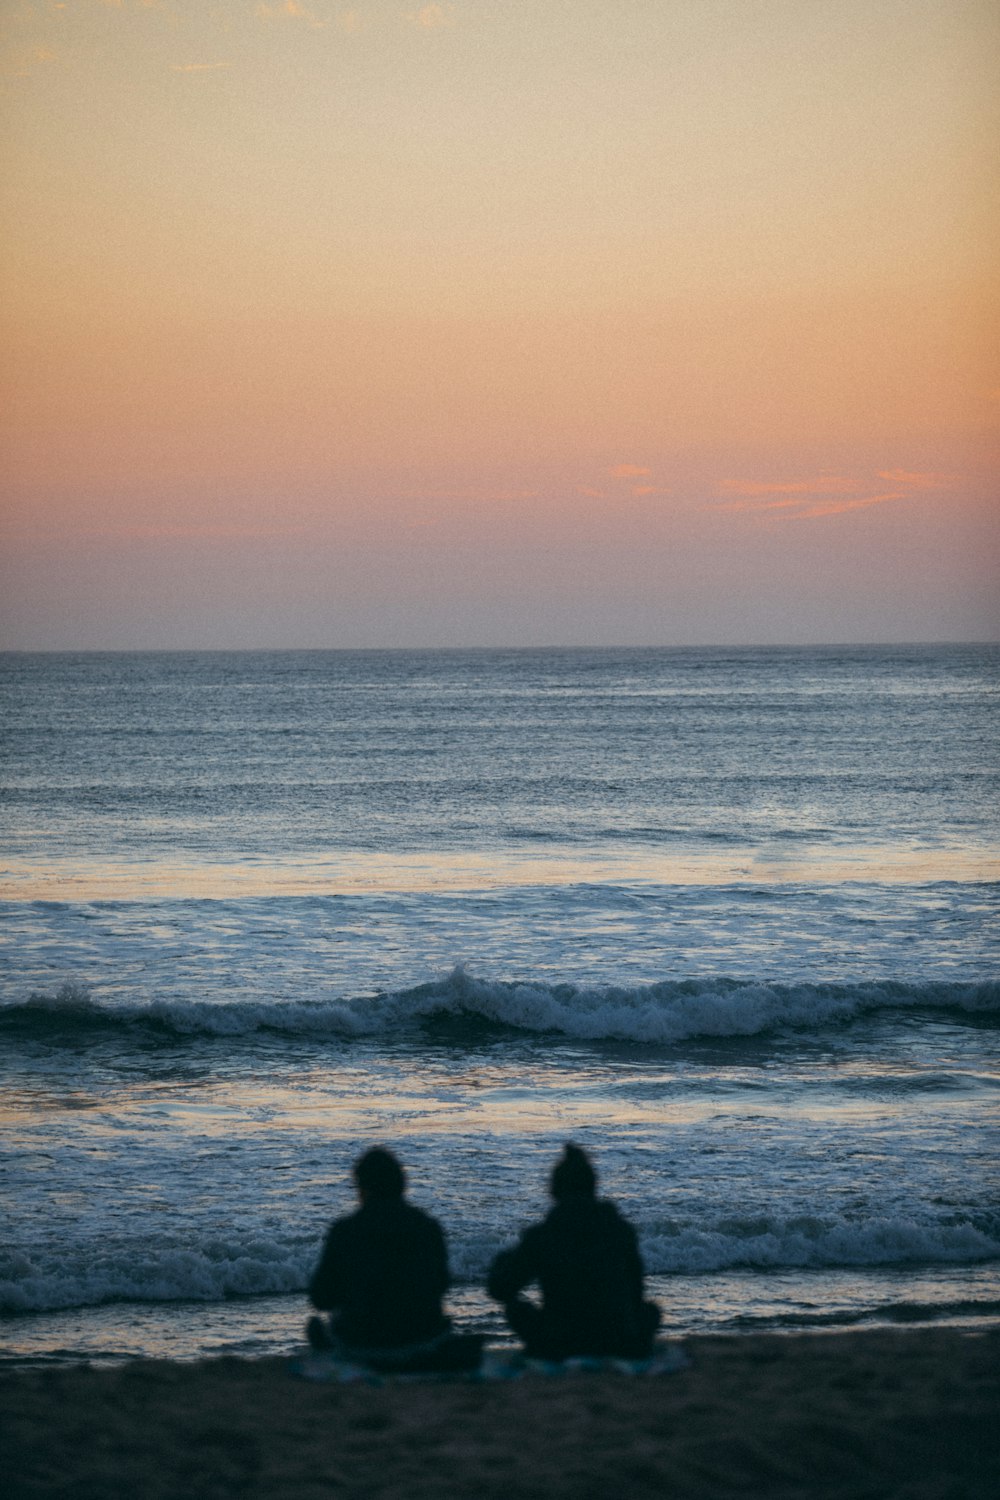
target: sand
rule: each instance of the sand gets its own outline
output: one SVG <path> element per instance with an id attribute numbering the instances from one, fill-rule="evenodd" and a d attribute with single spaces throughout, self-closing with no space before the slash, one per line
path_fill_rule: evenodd
<path id="1" fill-rule="evenodd" d="M 190 1365 L 143 1361 L 108 1369 L 69 1368 L 6 1372 L 0 1379 L 3 1489 L 9 1500 L 22 1497 L 266 1497 L 270 1500 L 317 1500 L 320 1496 L 423 1497 L 802 1496 L 995 1498 L 1000 1491 L 1000 1332 L 913 1329 L 824 1335 L 707 1337 L 688 1341 L 690 1369 L 654 1380 L 596 1373 L 555 1380 L 535 1376 L 504 1384 L 347 1386 L 297 1381 L 284 1361 L 221 1359 Z"/>

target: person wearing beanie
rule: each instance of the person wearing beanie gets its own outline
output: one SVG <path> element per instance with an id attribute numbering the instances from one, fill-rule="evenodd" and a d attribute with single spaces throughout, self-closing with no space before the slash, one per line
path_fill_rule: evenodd
<path id="1" fill-rule="evenodd" d="M 661 1310 L 643 1296 L 643 1269 L 634 1229 L 611 1202 L 596 1197 L 597 1177 L 586 1152 L 569 1143 L 551 1172 L 550 1191 L 555 1203 L 544 1220 L 526 1229 L 515 1247 L 501 1252 L 492 1263 L 487 1284 L 488 1293 L 503 1305 L 509 1326 L 524 1342 L 526 1355 L 551 1361 L 577 1356 L 612 1356 L 637 1359 L 649 1357 Z M 542 1292 L 541 1309 L 520 1294 L 534 1282 Z"/>
<path id="2" fill-rule="evenodd" d="M 436 1220 L 405 1200 L 406 1175 L 397 1158 L 387 1149 L 373 1148 L 364 1153 L 354 1165 L 353 1176 L 359 1199 L 358 1210 L 331 1223 L 321 1257 L 307 1292 L 315 1308 L 334 1313 L 329 1320 L 312 1316 L 307 1325 L 307 1335 L 314 1350 L 327 1350 L 345 1359 L 375 1367 L 417 1369 L 453 1366 L 455 1361 L 478 1362 L 481 1339 L 473 1344 L 450 1334 L 450 1319 L 443 1313 L 442 1298 L 450 1282 L 444 1234 Z"/>

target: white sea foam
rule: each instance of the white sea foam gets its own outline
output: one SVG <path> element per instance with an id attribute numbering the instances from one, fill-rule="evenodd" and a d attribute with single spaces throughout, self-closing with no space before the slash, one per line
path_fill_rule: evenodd
<path id="1" fill-rule="evenodd" d="M 97 1002 L 79 987 L 66 985 L 53 995 L 35 994 L 25 1003 L 0 1006 L 0 1020 L 9 1034 L 55 1037 L 61 1028 L 76 1032 L 129 1029 L 158 1032 L 173 1037 L 241 1037 L 264 1031 L 290 1036 L 397 1037 L 401 1030 L 435 1019 L 486 1023 L 538 1034 L 556 1034 L 582 1039 L 669 1043 L 689 1038 L 754 1036 L 781 1027 L 816 1029 L 882 1010 L 942 1009 L 974 1017 L 1000 1012 L 1000 985 L 997 981 L 906 983 L 888 981 L 836 984 L 777 984 L 727 978 L 659 982 L 651 985 L 597 987 L 479 979 L 460 966 L 439 981 L 398 992 L 335 1000 L 200 1002 L 196 1001 Z"/>
<path id="2" fill-rule="evenodd" d="M 865 1267 L 974 1262 L 1000 1257 L 1000 1223 L 989 1232 L 967 1222 L 946 1225 L 928 1224 L 905 1218 L 849 1222 L 802 1218 L 785 1223 L 768 1220 L 712 1229 L 690 1228 L 649 1233 L 643 1240 L 648 1266 L 653 1273 L 702 1273 L 734 1268 L 752 1269 Z"/>
<path id="3" fill-rule="evenodd" d="M 229 1244 L 219 1241 L 205 1245 L 121 1244 L 88 1247 L 85 1254 L 71 1248 L 55 1258 L 43 1252 L 0 1252 L 0 1311 L 23 1312 L 103 1304 L 112 1301 L 215 1301 L 238 1295 L 261 1295 L 302 1290 L 307 1278 L 313 1247 L 291 1246 L 263 1237 Z"/>
<path id="4" fill-rule="evenodd" d="M 128 1242 L 63 1248 L 58 1254 L 48 1250 L 0 1252 L 0 1312 L 18 1313 L 97 1305 L 115 1301 L 164 1302 L 187 1301 L 214 1302 L 237 1296 L 259 1296 L 303 1292 L 319 1248 L 314 1241 L 261 1235 L 231 1242 L 219 1237 L 203 1243 Z M 975 1264 L 1000 1258 L 1000 1222 L 984 1228 L 969 1222 L 938 1224 L 891 1218 L 860 1222 L 800 1218 L 795 1220 L 728 1221 L 709 1226 L 649 1225 L 640 1235 L 646 1269 L 650 1275 L 702 1274 L 726 1270 L 830 1269 Z M 495 1235 L 478 1230 L 450 1236 L 452 1272 L 458 1285 L 482 1285 L 490 1261 L 500 1246 Z"/>
<path id="5" fill-rule="evenodd" d="M 370 1140 L 395 1143 L 410 1170 L 414 1196 L 442 1218 L 466 1303 L 500 1244 L 543 1208 L 545 1177 L 566 1134 L 594 1151 L 605 1188 L 637 1224 L 656 1295 L 705 1317 L 826 1318 L 884 1305 L 984 1305 L 995 1297 L 1000 1235 L 990 1172 L 998 1077 L 999 985 L 996 764 L 987 753 L 996 705 L 997 648 L 863 650 L 9 657 L 0 686 L 11 743 L 0 1045 L 9 1126 L 0 1145 L 8 1218 L 0 1264 L 6 1343 L 52 1350 L 93 1317 L 92 1349 L 150 1351 L 135 1329 L 162 1317 L 186 1352 L 206 1352 L 190 1329 L 213 1327 L 220 1344 L 241 1323 L 297 1329 L 326 1217 L 349 1200 L 349 1164 Z"/>

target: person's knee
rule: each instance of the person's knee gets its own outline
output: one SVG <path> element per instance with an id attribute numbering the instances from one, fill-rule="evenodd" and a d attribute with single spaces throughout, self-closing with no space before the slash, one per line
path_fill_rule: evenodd
<path id="1" fill-rule="evenodd" d="M 524 1346 L 526 1354 L 545 1358 L 548 1347 L 547 1324 L 543 1311 L 531 1302 L 525 1299 L 517 1298 L 506 1304 L 505 1311 L 509 1327 L 520 1339 Z"/>
<path id="2" fill-rule="evenodd" d="M 526 1341 L 536 1335 L 540 1328 L 542 1315 L 539 1309 L 524 1298 L 515 1298 L 505 1304 L 505 1314 L 508 1324 L 513 1331 Z"/>
<path id="3" fill-rule="evenodd" d="M 317 1351 L 326 1351 L 334 1348 L 334 1343 L 327 1320 L 317 1315 L 313 1315 L 308 1320 L 306 1326 L 306 1334 L 308 1342 L 311 1348 Z"/>

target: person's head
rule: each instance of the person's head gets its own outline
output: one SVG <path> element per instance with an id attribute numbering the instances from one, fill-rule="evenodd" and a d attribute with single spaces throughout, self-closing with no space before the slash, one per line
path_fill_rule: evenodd
<path id="1" fill-rule="evenodd" d="M 406 1184 L 405 1171 L 394 1154 L 384 1148 L 376 1147 L 368 1150 L 355 1162 L 353 1169 L 354 1180 L 360 1197 L 364 1200 L 375 1199 L 396 1199 L 403 1195 Z"/>
<path id="2" fill-rule="evenodd" d="M 580 1195 L 593 1196 L 596 1190 L 597 1177 L 594 1168 L 585 1152 L 573 1143 L 566 1143 L 562 1156 L 556 1163 L 551 1173 L 550 1190 L 552 1197 L 558 1201 L 570 1195 Z"/>

